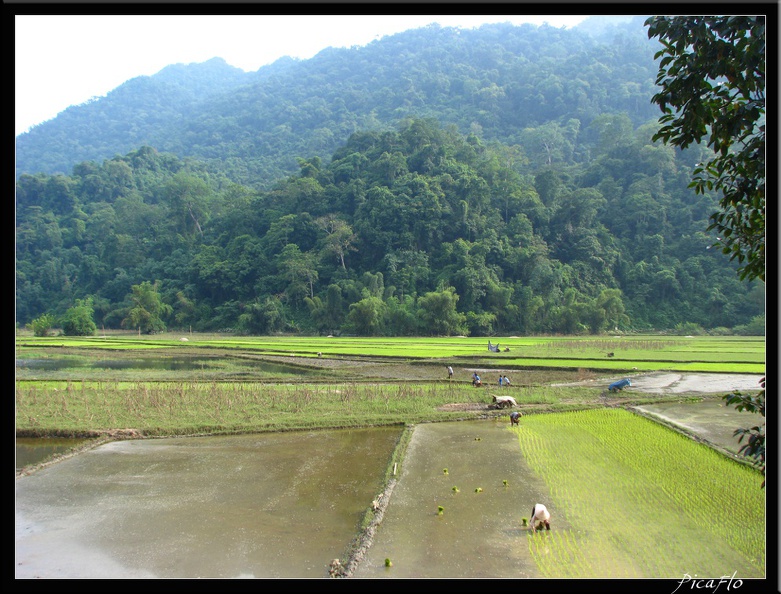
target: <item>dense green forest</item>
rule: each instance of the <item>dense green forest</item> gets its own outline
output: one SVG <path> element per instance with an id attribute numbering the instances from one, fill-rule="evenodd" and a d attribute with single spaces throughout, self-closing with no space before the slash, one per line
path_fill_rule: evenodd
<path id="1" fill-rule="evenodd" d="M 157 86 L 150 80 L 140 99 L 111 97 L 76 108 L 18 138 L 17 150 L 49 139 L 52 163 L 79 152 L 64 145 L 92 132 L 96 143 L 119 147 L 110 135 L 151 140 L 104 159 L 86 158 L 65 174 L 45 168 L 23 173 L 17 156 L 16 227 L 16 323 L 92 330 L 84 317 L 105 328 L 171 329 L 259 334 L 286 332 L 373 335 L 484 335 L 621 332 L 650 330 L 764 332 L 764 284 L 739 282 L 735 264 L 717 249 L 706 229 L 719 200 L 689 189 L 692 171 L 707 149 L 696 145 L 681 152 L 651 140 L 659 125 L 649 100 L 654 90 L 654 47 L 639 24 L 633 34 L 619 28 L 606 37 L 547 27 L 496 25 L 469 32 L 429 27 L 386 38 L 363 48 L 324 51 L 310 61 L 284 60 L 258 72 L 252 85 L 225 73 L 219 60 L 200 70 L 175 70 L 187 91 L 170 92 L 187 104 L 166 122 L 152 123 Z M 217 80 L 210 99 L 198 94 L 199 72 Z M 124 118 L 104 114 L 124 105 Z M 111 133 L 101 131 L 101 112 Z"/>
<path id="2" fill-rule="evenodd" d="M 586 165 L 541 168 L 527 174 L 522 153 L 500 144 L 489 145 L 432 121 L 409 120 L 397 131 L 355 133 L 326 166 L 319 158 L 300 159 L 300 172 L 281 181 L 270 191 L 257 191 L 206 171 L 206 166 L 145 147 L 99 165 L 87 162 L 75 168 L 73 176 L 23 175 L 17 188 L 17 321 L 23 324 L 46 312 L 62 315 L 79 300 L 91 299 L 97 325 L 112 328 L 138 324 L 129 313 L 153 292 L 164 306 L 157 317 L 168 327 L 260 333 L 287 331 L 370 334 L 491 334 L 666 329 L 688 323 L 710 328 L 748 324 L 764 307 L 764 287 L 739 281 L 734 267 L 704 232 L 715 202 L 688 189 L 689 167 L 673 150 L 652 144 L 646 127 L 624 137 Z"/>

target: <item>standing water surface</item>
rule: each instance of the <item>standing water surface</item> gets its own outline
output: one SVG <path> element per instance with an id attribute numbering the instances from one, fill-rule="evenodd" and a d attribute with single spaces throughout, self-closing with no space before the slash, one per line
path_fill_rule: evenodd
<path id="1" fill-rule="evenodd" d="M 330 560 L 343 556 L 357 533 L 363 514 L 382 488 L 386 468 L 402 429 L 392 428 L 283 433 L 239 436 L 118 441 L 100 446 L 16 480 L 16 577 L 77 578 L 238 578 L 327 577 Z"/>

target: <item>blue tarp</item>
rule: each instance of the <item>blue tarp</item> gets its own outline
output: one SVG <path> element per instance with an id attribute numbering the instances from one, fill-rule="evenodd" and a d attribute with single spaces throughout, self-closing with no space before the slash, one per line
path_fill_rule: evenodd
<path id="1" fill-rule="evenodd" d="M 612 392 L 621 390 L 626 387 L 631 386 L 631 381 L 627 378 L 620 380 L 610 384 L 608 389 Z"/>

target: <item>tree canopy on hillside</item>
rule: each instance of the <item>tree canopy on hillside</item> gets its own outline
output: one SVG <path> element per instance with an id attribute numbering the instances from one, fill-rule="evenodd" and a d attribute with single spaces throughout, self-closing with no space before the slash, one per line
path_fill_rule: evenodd
<path id="1" fill-rule="evenodd" d="M 183 327 L 201 331 L 366 333 L 391 335 L 441 333 L 478 335 L 599 332 L 700 327 L 727 331 L 747 325 L 764 312 L 764 292 L 754 283 L 739 283 L 735 264 L 719 251 L 708 249 L 714 240 L 704 231 L 717 200 L 688 189 L 691 167 L 681 154 L 666 150 L 651 140 L 654 127 L 642 126 L 610 144 L 594 138 L 603 151 L 590 161 L 531 168 L 523 147 L 489 143 L 432 120 L 409 119 L 395 131 L 358 131 L 326 163 L 303 158 L 298 174 L 285 178 L 268 191 L 258 191 L 235 183 L 193 159 L 184 161 L 147 147 L 104 162 L 79 164 L 73 176 L 23 175 L 17 185 L 17 321 L 24 325 L 45 313 L 60 316 L 79 299 L 92 298 L 96 322 L 103 327 L 135 326 L 141 317 L 129 318 L 131 288 L 154 282 L 162 304 L 154 327 Z M 432 298 L 450 295 L 456 312 L 444 328 L 431 322 Z"/>

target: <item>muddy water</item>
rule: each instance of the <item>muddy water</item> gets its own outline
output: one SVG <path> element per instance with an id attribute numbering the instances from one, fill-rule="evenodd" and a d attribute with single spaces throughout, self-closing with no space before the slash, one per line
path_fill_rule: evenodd
<path id="1" fill-rule="evenodd" d="M 455 423 L 421 424 L 416 427 L 406 455 L 400 478 L 370 550 L 352 576 L 358 578 L 465 578 L 538 577 L 529 552 L 529 530 L 522 527 L 522 517 L 528 518 L 535 502 L 548 500 L 547 488 L 527 467 L 518 448 L 517 435 L 509 429 L 509 421 L 483 420 Z M 386 568 L 385 559 L 393 564 Z M 444 508 L 441 515 L 437 511 L 440 506 Z"/>
<path id="2" fill-rule="evenodd" d="M 385 469 L 401 432 L 399 428 L 306 432 L 263 435 L 123 441 L 103 445 L 16 480 L 16 578 L 76 578 L 178 578 L 327 577 L 330 560 L 343 556 L 356 534 L 363 513 L 382 488 Z"/>

